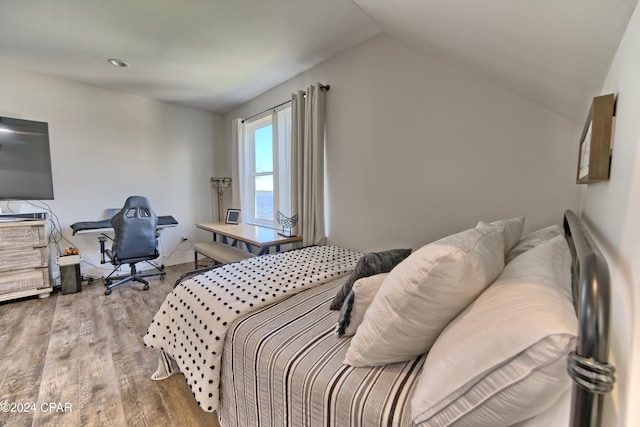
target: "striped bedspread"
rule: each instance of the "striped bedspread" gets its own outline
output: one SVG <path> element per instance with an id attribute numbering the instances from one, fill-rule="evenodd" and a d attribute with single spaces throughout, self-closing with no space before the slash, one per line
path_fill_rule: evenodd
<path id="1" fill-rule="evenodd" d="M 334 332 L 339 312 L 329 310 L 330 302 L 347 277 L 342 277 L 294 296 L 276 305 L 265 308 L 238 319 L 228 331 L 223 357 L 219 417 L 222 427 L 285 426 L 297 427 L 314 426 L 411 426 L 410 402 L 425 356 L 408 362 L 373 368 L 354 368 L 341 365 L 351 339 L 337 337 Z"/>
<path id="2" fill-rule="evenodd" d="M 350 273 L 361 254 L 350 250 L 334 246 L 314 246 L 291 251 L 251 258 L 235 263 L 222 266 L 182 282 L 168 295 L 155 316 L 144 338 L 144 343 L 148 346 L 161 350 L 159 371 L 154 374 L 153 379 L 162 379 L 179 369 L 184 375 L 198 403 L 205 411 L 212 412 L 218 408 L 221 359 L 227 330 L 236 319 L 255 310 L 285 299 L 300 292 L 346 275 Z"/>

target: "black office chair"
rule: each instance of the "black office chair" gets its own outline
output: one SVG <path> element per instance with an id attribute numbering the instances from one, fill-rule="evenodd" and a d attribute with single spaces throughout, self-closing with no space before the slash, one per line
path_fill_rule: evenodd
<path id="1" fill-rule="evenodd" d="M 122 209 L 111 218 L 111 224 L 115 232 L 112 249 L 105 249 L 106 235 L 99 237 L 101 256 L 101 263 L 105 264 L 105 253 L 115 268 L 104 280 L 107 287 L 105 294 L 110 295 L 113 288 L 129 281 L 136 281 L 144 284 L 144 290 L 148 290 L 149 282 L 141 278 L 151 276 L 159 276 L 164 279 L 165 274 L 163 265 L 159 267 L 149 261 L 157 258 L 159 254 L 157 247 L 158 238 L 157 229 L 157 217 L 146 198 L 139 196 L 131 196 L 126 201 Z M 124 264 L 130 264 L 130 274 L 125 276 L 110 277 Z M 154 267 L 153 271 L 138 272 L 135 265 L 143 261 Z"/>

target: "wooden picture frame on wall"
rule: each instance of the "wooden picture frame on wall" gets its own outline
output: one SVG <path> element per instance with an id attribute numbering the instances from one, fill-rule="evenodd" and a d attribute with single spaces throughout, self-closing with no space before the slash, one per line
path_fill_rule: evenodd
<path id="1" fill-rule="evenodd" d="M 611 157 L 611 149 L 613 126 L 613 121 L 615 113 L 615 103 L 616 99 L 614 94 L 609 94 L 600 96 L 594 98 L 581 137 L 579 151 L 577 176 L 576 181 L 579 184 L 586 184 L 601 181 L 608 180 L 610 175 Z"/>

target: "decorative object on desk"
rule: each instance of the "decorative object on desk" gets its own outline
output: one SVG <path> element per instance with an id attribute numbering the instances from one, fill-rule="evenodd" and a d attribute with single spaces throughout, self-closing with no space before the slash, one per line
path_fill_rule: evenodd
<path id="1" fill-rule="evenodd" d="M 232 181 L 230 177 L 212 177 L 211 182 L 213 187 L 216 191 L 218 198 L 218 219 L 220 222 L 222 218 L 223 206 L 223 199 L 224 193 L 230 186 Z"/>
<path id="2" fill-rule="evenodd" d="M 277 234 L 287 237 L 293 237 L 291 230 L 297 223 L 298 219 L 298 214 L 296 214 L 291 217 L 286 216 L 279 211 L 276 212 L 276 217 L 278 224 L 282 227 L 282 231 Z M 285 228 L 289 229 L 285 233 Z"/>
<path id="3" fill-rule="evenodd" d="M 228 209 L 226 214 L 225 223 L 230 224 L 238 224 L 239 222 L 241 209 Z"/>
<path id="4" fill-rule="evenodd" d="M 580 141 L 578 165 L 576 182 L 579 184 L 585 184 L 599 181 L 608 180 L 610 175 L 611 155 L 612 134 L 614 126 L 615 106 L 615 94 L 594 97 Z"/>

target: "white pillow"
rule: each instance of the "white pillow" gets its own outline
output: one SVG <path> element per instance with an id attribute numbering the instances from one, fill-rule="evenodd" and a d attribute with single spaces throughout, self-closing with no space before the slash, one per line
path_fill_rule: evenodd
<path id="1" fill-rule="evenodd" d="M 505 257 L 505 263 L 508 263 L 516 257 L 540 244 L 545 242 L 557 236 L 563 235 L 563 229 L 558 225 L 551 225 L 527 234 L 527 235 L 521 237 L 515 245 L 508 252 Z"/>
<path id="2" fill-rule="evenodd" d="M 578 323 L 571 297 L 570 254 L 564 238 L 559 236 L 525 253 L 506 266 L 497 280 L 445 329 L 431 349 L 419 378 L 412 402 L 412 419 L 417 426 L 458 426 L 489 427 L 511 425 L 537 415 L 551 407 L 570 386 L 570 379 L 566 371 L 568 352 L 575 348 L 575 339 Z"/>
<path id="3" fill-rule="evenodd" d="M 354 283 L 342 306 L 338 322 L 336 326 L 336 334 L 339 336 L 350 336 L 354 335 L 358 327 L 362 322 L 366 311 L 373 300 L 384 280 L 388 276 L 388 272 L 358 279 Z"/>
<path id="4" fill-rule="evenodd" d="M 412 359 L 428 351 L 442 330 L 495 279 L 504 266 L 504 234 L 501 226 L 487 225 L 468 230 L 447 237 L 423 247 L 398 264 L 387 276 L 371 304 L 349 346 L 344 363 L 353 366 L 378 366 Z"/>
<path id="5" fill-rule="evenodd" d="M 516 424 L 512 427 L 545 427 L 566 426 L 570 426 L 571 406 L 571 388 L 569 388 L 549 409 L 527 420 Z"/>
<path id="6" fill-rule="evenodd" d="M 493 225 L 500 225 L 504 227 L 505 245 L 505 254 L 511 250 L 521 237 L 524 226 L 525 218 L 524 216 L 514 218 L 496 221 L 491 223 Z M 487 225 L 487 223 L 480 221 L 477 226 Z"/>

